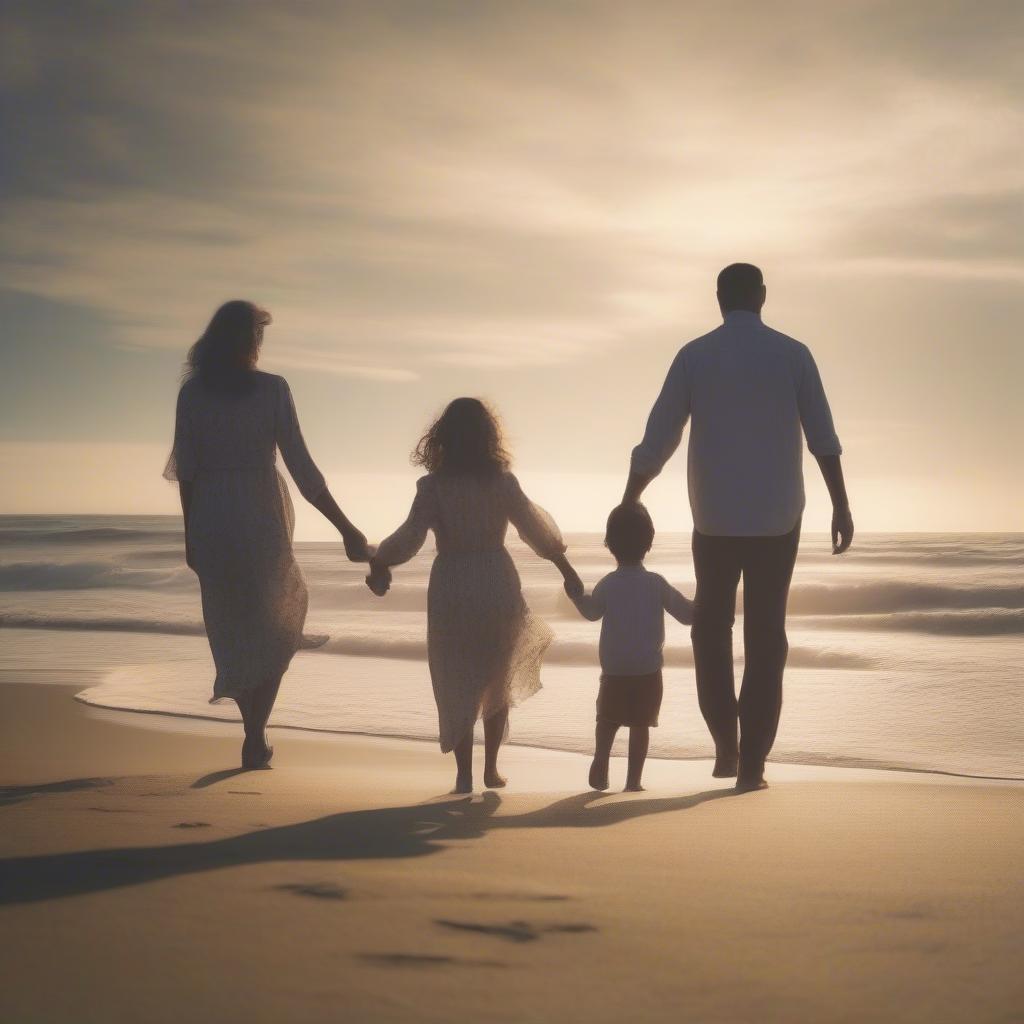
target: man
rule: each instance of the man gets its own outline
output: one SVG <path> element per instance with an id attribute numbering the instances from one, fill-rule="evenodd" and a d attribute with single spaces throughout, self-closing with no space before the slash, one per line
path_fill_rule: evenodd
<path id="1" fill-rule="evenodd" d="M 766 294 L 761 271 L 751 264 L 728 265 L 718 276 L 717 295 L 724 325 L 680 349 L 651 413 L 642 442 L 634 449 L 623 503 L 635 503 L 678 447 L 685 424 L 691 422 L 688 458 L 688 488 L 694 524 L 692 550 L 697 583 L 692 634 L 699 704 L 716 746 L 715 777 L 737 777 L 738 792 L 766 788 L 764 764 L 774 742 L 781 710 L 783 673 L 788 650 L 785 628 L 786 603 L 797 550 L 804 502 L 801 430 L 819 465 L 833 503 L 832 536 L 833 554 L 845 553 L 853 539 L 853 525 L 840 462 L 841 450 L 816 364 L 807 346 L 762 324 L 761 313 Z M 744 673 L 738 702 L 733 677 L 732 634 L 737 588 L 742 575 L 744 587 Z"/>

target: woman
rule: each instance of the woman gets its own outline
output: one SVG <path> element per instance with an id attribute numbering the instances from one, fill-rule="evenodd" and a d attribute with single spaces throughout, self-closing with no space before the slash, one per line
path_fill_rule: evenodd
<path id="1" fill-rule="evenodd" d="M 390 567 L 410 560 L 421 548 L 430 529 L 435 533 L 437 551 L 428 588 L 428 659 L 439 719 L 440 746 L 443 752 L 454 750 L 457 762 L 456 793 L 471 793 L 474 722 L 483 717 L 485 742 L 485 784 L 489 789 L 507 785 L 497 768 L 498 750 L 506 732 L 509 708 L 540 690 L 540 661 L 553 636 L 546 625 L 532 616 L 523 599 L 518 574 L 503 542 L 510 521 L 535 553 L 553 562 L 562 572 L 567 590 L 582 592 L 582 584 L 566 558 L 561 533 L 547 514 L 530 502 L 509 470 L 510 460 L 493 413 L 475 397 L 454 399 L 421 439 L 411 459 L 429 472 L 417 482 L 417 493 L 407 521 L 376 550 L 367 583 L 381 597 L 390 586 Z"/>
<path id="2" fill-rule="evenodd" d="M 258 371 L 256 365 L 269 314 L 250 302 L 235 300 L 221 306 L 188 354 L 185 377 L 178 396 L 173 449 L 164 476 L 178 481 L 185 529 L 186 563 L 199 575 L 204 619 L 216 670 L 212 702 L 226 697 L 236 700 L 246 729 L 241 758 L 243 769 L 267 768 L 274 753 L 264 733 L 283 675 L 301 642 L 309 595 L 292 551 L 294 512 L 287 488 L 274 463 L 277 447 L 301 494 L 340 531 L 350 561 L 367 560 L 366 540 L 339 509 L 305 445 L 288 385 L 283 378 Z"/>

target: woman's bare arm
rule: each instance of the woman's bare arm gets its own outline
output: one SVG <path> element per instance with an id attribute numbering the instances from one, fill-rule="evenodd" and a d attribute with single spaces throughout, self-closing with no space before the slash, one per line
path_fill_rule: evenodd
<path id="1" fill-rule="evenodd" d="M 369 561 L 370 553 L 365 536 L 351 522 L 345 515 L 336 502 L 329 489 L 325 487 L 319 494 L 310 500 L 310 504 L 318 510 L 341 534 L 346 554 L 350 561 L 357 562 Z"/>

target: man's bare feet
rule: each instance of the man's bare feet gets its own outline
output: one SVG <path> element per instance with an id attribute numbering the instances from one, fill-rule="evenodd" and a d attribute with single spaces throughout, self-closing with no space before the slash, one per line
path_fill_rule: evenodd
<path id="1" fill-rule="evenodd" d="M 473 791 L 473 781 L 471 775 L 457 774 L 455 785 L 451 792 L 454 794 L 471 794 Z"/>
<path id="2" fill-rule="evenodd" d="M 485 788 L 491 789 L 504 788 L 507 784 L 507 780 L 496 770 L 485 770 L 484 779 Z"/>
<path id="3" fill-rule="evenodd" d="M 732 778 L 736 777 L 738 769 L 738 755 L 718 754 L 715 760 L 712 776 L 716 778 Z"/>
<path id="4" fill-rule="evenodd" d="M 768 785 L 767 781 L 762 777 L 754 776 L 741 776 L 737 780 L 735 787 L 736 793 L 744 793 L 767 789 Z"/>
<path id="5" fill-rule="evenodd" d="M 624 792 L 644 792 L 645 789 L 640 782 L 628 782 L 624 788 Z"/>
<path id="6" fill-rule="evenodd" d="M 592 789 L 599 791 L 605 791 L 609 788 L 608 767 L 607 763 L 601 762 L 595 759 L 592 764 L 589 774 L 589 784 Z"/>

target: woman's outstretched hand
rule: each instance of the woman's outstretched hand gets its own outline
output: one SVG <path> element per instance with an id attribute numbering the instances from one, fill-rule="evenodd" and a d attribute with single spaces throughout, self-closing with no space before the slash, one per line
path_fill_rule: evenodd
<path id="1" fill-rule="evenodd" d="M 342 538 L 346 555 L 351 562 L 368 562 L 372 554 L 365 537 L 359 530 L 353 528 L 342 533 Z"/>

